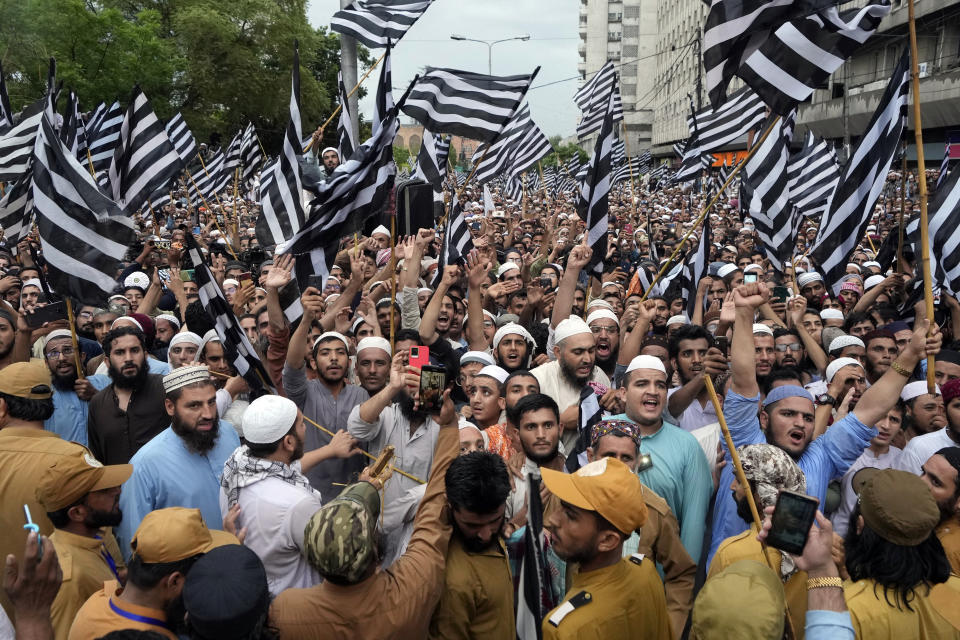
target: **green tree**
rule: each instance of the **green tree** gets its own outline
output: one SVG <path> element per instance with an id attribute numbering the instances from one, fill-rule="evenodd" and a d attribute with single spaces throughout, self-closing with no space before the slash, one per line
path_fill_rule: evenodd
<path id="1" fill-rule="evenodd" d="M 556 135 L 549 138 L 553 151 L 540 161 L 543 167 L 553 166 L 566 163 L 569 159 L 575 155 L 579 158 L 582 163 L 589 161 L 589 155 L 581 148 L 577 145 L 572 143 L 562 144 L 560 136 Z"/>
<path id="2" fill-rule="evenodd" d="M 398 166 L 407 166 L 411 159 L 411 152 L 407 148 L 395 145 L 393 147 L 393 157 L 395 162 Z"/>

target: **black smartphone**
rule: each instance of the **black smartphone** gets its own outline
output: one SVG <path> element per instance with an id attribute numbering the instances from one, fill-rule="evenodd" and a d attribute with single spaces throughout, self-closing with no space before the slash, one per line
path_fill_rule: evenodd
<path id="1" fill-rule="evenodd" d="M 34 312 L 25 314 L 25 319 L 28 326 L 32 328 L 40 328 L 44 323 L 67 319 L 67 314 L 65 302 L 61 301 L 40 307 L 35 307 Z"/>
<path id="2" fill-rule="evenodd" d="M 772 518 L 772 527 L 767 537 L 766 544 L 773 547 L 791 554 L 799 555 L 803 552 L 810 529 L 814 522 L 819 501 L 815 498 L 799 493 L 788 491 L 781 491 L 778 496 Z"/>
<path id="3" fill-rule="evenodd" d="M 425 365 L 421 367 L 420 374 L 419 403 L 421 408 L 428 411 L 437 411 L 441 407 L 443 392 L 446 386 L 446 371 L 445 367 L 436 365 Z"/>
<path id="4" fill-rule="evenodd" d="M 729 344 L 727 336 L 716 336 L 715 339 L 715 344 L 717 348 L 723 352 L 725 356 L 728 355 Z"/>
<path id="5" fill-rule="evenodd" d="M 789 291 L 787 287 L 783 286 L 774 286 L 772 293 L 772 297 L 780 302 L 786 302 L 789 296 Z"/>
<path id="6" fill-rule="evenodd" d="M 540 276 L 540 285 L 544 290 L 552 288 L 552 278 L 548 276 Z"/>
<path id="7" fill-rule="evenodd" d="M 305 288 L 313 287 L 320 293 L 322 293 L 324 289 L 325 281 L 323 277 L 315 274 L 308 276 Z"/>
<path id="8" fill-rule="evenodd" d="M 758 281 L 758 277 L 756 273 L 748 273 L 744 275 L 744 284 L 755 283 Z"/>

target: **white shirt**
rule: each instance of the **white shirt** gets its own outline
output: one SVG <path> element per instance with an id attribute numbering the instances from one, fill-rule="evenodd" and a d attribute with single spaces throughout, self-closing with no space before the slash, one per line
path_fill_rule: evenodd
<path id="1" fill-rule="evenodd" d="M 950 438 L 946 427 L 937 431 L 917 436 L 910 440 L 904 448 L 895 468 L 913 473 L 917 475 L 922 475 L 922 465 L 933 455 L 942 448 L 960 446 Z"/>
<path id="2" fill-rule="evenodd" d="M 852 485 L 853 478 L 856 472 L 864 468 L 870 468 L 883 469 L 894 468 L 902 453 L 901 449 L 891 446 L 886 453 L 877 456 L 868 448 L 861 455 L 849 468 L 843 476 L 841 483 L 841 503 L 831 519 L 835 532 L 844 538 L 849 528 L 849 521 L 857 500 L 857 496 Z"/>
<path id="3" fill-rule="evenodd" d="M 680 416 L 674 416 L 667 410 L 666 420 L 675 424 L 684 430 L 690 432 L 713 423 L 718 423 L 717 417 L 712 403 L 708 398 L 705 404 L 701 405 L 699 398 L 695 397 L 689 405 Z M 669 407 L 669 398 L 682 387 L 675 387 L 668 390 L 668 400 L 666 406 Z M 708 454 L 708 461 L 711 456 Z"/>
<path id="4" fill-rule="evenodd" d="M 304 529 L 308 521 L 322 506 L 319 494 L 288 483 L 278 478 L 270 477 L 240 489 L 238 501 L 241 509 L 238 528 L 248 528 L 244 545 L 254 551 L 264 564 L 270 593 L 275 596 L 287 588 L 306 588 L 321 582 L 321 577 L 310 565 L 303 553 L 304 543 Z M 228 511 L 226 495 L 221 487 L 220 498 L 220 509 L 225 518 Z"/>

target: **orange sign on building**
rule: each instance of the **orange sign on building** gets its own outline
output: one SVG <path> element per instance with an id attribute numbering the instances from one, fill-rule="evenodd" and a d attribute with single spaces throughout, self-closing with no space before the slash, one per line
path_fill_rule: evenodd
<path id="1" fill-rule="evenodd" d="M 717 168 L 726 166 L 731 167 L 740 163 L 747 155 L 747 150 L 740 150 L 736 151 L 722 152 L 711 154 L 713 160 L 711 164 L 712 167 Z"/>

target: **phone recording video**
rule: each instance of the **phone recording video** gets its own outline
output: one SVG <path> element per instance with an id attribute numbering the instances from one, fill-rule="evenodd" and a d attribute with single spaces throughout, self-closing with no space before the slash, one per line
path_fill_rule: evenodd
<path id="1" fill-rule="evenodd" d="M 446 386 L 446 371 L 445 367 L 436 365 L 425 365 L 421 367 L 420 379 L 419 400 L 421 408 L 428 411 L 434 411 L 440 408 L 442 401 L 442 397 L 443 391 Z"/>
<path id="2" fill-rule="evenodd" d="M 818 503 L 818 499 L 802 494 L 784 490 L 778 496 L 772 519 L 772 527 L 767 537 L 766 544 L 786 552 L 797 555 L 802 554 L 811 527 L 815 520 Z"/>

